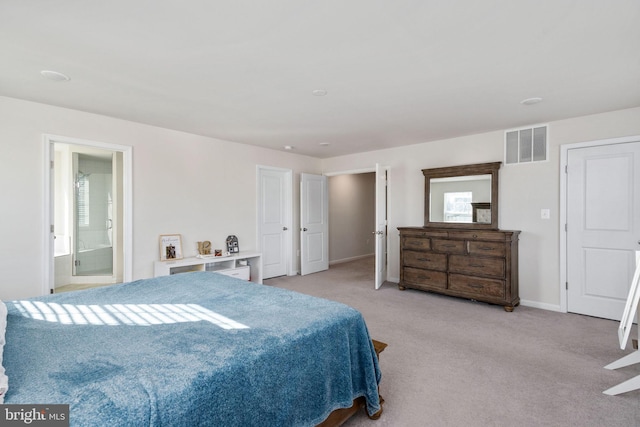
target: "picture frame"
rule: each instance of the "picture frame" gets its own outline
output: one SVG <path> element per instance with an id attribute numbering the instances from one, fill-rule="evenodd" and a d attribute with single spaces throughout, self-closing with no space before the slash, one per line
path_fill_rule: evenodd
<path id="1" fill-rule="evenodd" d="M 472 223 L 488 224 L 492 224 L 491 209 L 491 203 L 487 202 L 475 202 L 471 203 L 473 211 L 472 212 Z"/>
<path id="2" fill-rule="evenodd" d="M 160 235 L 160 261 L 171 261 L 176 260 L 183 259 L 182 244 L 181 234 L 169 234 L 165 235 Z"/>

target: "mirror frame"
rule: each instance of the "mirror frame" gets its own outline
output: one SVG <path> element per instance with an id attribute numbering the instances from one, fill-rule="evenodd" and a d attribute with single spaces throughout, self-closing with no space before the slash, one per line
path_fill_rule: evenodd
<path id="1" fill-rule="evenodd" d="M 499 170 L 502 162 L 495 162 L 491 163 L 487 163 L 466 165 L 427 169 L 422 169 L 425 180 L 424 227 L 451 228 L 476 229 L 498 229 L 498 208 Z M 464 223 L 442 222 L 430 222 L 430 180 L 433 178 L 441 178 L 480 175 L 486 175 L 491 174 L 491 223 Z"/>

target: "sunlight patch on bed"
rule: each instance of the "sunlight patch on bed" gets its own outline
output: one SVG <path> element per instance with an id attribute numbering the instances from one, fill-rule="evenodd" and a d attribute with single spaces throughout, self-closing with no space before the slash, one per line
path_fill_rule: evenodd
<path id="1" fill-rule="evenodd" d="M 249 327 L 210 310 L 197 304 L 117 304 L 95 305 L 82 305 L 51 303 L 39 301 L 13 301 L 14 305 L 24 317 L 69 325 L 105 325 L 109 326 L 124 325 L 150 326 L 154 325 L 206 321 L 225 329 L 245 329 Z"/>

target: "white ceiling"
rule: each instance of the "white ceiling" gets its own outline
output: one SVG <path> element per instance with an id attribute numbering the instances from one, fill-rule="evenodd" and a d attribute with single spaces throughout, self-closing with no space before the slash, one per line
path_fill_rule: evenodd
<path id="1" fill-rule="evenodd" d="M 293 145 L 293 152 L 321 158 L 412 144 L 640 106 L 640 0 L 328 0 L 314 1 L 292 0 L 120 0 L 98 1 L 74 0 L 0 0 L 0 95 L 66 107 L 217 138 L 282 150 L 284 145 Z M 69 82 L 52 82 L 41 77 L 40 70 L 56 70 L 72 77 Z M 540 104 L 525 106 L 519 102 L 530 97 L 544 98 Z M 328 91 L 325 97 L 311 95 L 316 88 Z"/>

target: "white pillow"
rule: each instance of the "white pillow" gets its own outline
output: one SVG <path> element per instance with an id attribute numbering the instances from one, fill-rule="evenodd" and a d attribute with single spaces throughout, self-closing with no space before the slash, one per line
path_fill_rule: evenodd
<path id="1" fill-rule="evenodd" d="M 5 304 L 0 299 L 0 404 L 4 403 L 4 398 L 6 393 L 8 389 L 8 378 L 5 373 L 5 369 L 3 365 L 3 353 L 5 342 L 5 337 L 7 317 L 7 309 Z"/>

